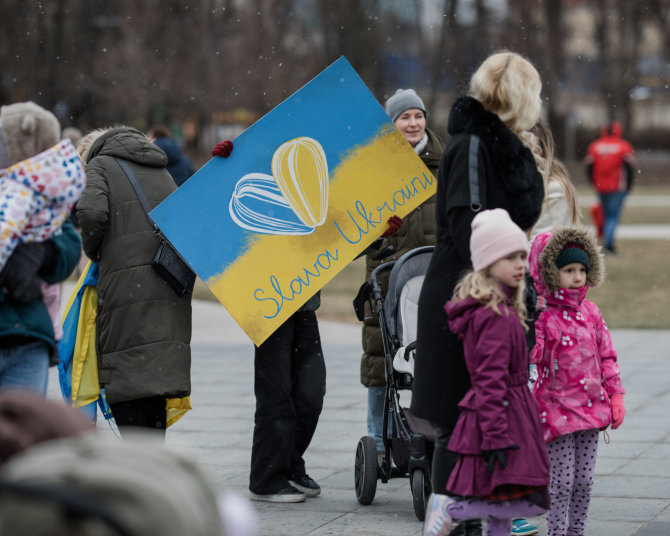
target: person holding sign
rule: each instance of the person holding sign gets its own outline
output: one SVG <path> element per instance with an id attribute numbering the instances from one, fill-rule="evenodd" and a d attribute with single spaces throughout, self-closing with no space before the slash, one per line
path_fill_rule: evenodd
<path id="1" fill-rule="evenodd" d="M 256 346 L 254 363 L 255 373 L 254 390 L 256 398 L 256 407 L 249 490 L 251 500 L 274 502 L 303 502 L 306 497 L 314 497 L 320 494 L 321 488 L 306 472 L 303 456 L 313 437 L 323 405 L 326 388 L 326 371 L 315 310 L 320 306 L 320 293 L 317 293 L 284 323 L 260 346 Z"/>
<path id="2" fill-rule="evenodd" d="M 304 502 L 307 497 L 314 497 L 320 494 L 322 488 L 307 474 L 303 456 L 313 437 L 323 405 L 326 388 L 326 371 L 317 319 L 315 312 L 320 305 L 320 292 L 318 292 L 282 324 L 259 346 L 255 346 L 254 369 L 254 390 L 256 402 L 249 488 L 251 500 L 284 503 Z M 233 149 L 233 141 L 225 140 L 216 145 L 212 152 L 213 157 L 229 158 Z"/>
<path id="3" fill-rule="evenodd" d="M 422 246 L 436 244 L 435 196 L 432 196 L 403 219 L 392 217 L 389 221 L 389 227 L 382 236 L 383 240 L 379 248 L 366 255 L 366 279 L 369 280 L 373 270 L 382 263 L 396 259 L 409 250 Z M 444 150 L 444 143 L 438 135 L 426 127 L 426 110 L 422 100 L 413 89 L 399 89 L 386 101 L 385 108 L 388 115 L 434 176 L 436 176 L 439 160 Z M 360 371 L 361 383 L 368 388 L 367 432 L 376 442 L 378 455 L 383 457 L 382 425 L 385 388 L 384 349 L 378 320 L 376 316 L 367 311 L 362 333 L 363 352 Z M 383 274 L 382 291 L 386 293 L 390 272 Z"/>
<path id="4" fill-rule="evenodd" d="M 436 434 L 432 471 L 433 490 L 427 512 L 441 512 L 440 504 L 447 503 L 446 484 L 456 458 L 446 449 L 460 412 L 458 405 L 470 387 L 461 341 L 448 327 L 444 304 L 451 298 L 455 286 L 464 271 L 471 268 L 470 253 L 471 222 L 482 209 L 505 208 L 514 222 L 525 231 L 531 229 L 541 213 L 544 194 L 543 180 L 532 154 L 532 136 L 527 132 L 538 121 L 541 107 L 541 81 L 538 72 L 528 60 L 513 52 L 503 51 L 491 55 L 481 65 L 470 80 L 469 95 L 456 99 L 449 117 L 448 130 L 452 138 L 440 162 L 436 200 L 437 228 L 437 243 L 424 282 L 419 300 L 417 346 L 414 383 L 411 410 L 414 415 L 432 421 Z M 435 516 L 427 515 L 423 534 L 437 534 Z M 468 535 L 481 534 L 481 527 L 463 527 Z"/>

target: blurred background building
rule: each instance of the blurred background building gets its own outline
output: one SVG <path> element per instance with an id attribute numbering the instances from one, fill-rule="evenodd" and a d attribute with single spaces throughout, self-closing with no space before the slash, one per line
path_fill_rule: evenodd
<path id="1" fill-rule="evenodd" d="M 0 63 L 0 105 L 30 99 L 55 111 L 63 125 L 85 130 L 116 123 L 129 124 L 143 130 L 156 123 L 168 125 L 198 166 L 208 159 L 208 151 L 218 140 L 234 137 L 342 55 L 346 56 L 381 103 L 399 87 L 416 87 L 431 112 L 429 123 L 444 135 L 451 102 L 463 91 L 474 68 L 493 50 L 507 48 L 523 53 L 537 65 L 544 83 L 545 114 L 555 134 L 560 155 L 569 162 L 580 162 L 588 142 L 596 136 L 603 122 L 617 119 L 638 151 L 647 151 L 650 158 L 670 148 L 670 0 L 297 0 L 90 0 L 0 1 Z"/>

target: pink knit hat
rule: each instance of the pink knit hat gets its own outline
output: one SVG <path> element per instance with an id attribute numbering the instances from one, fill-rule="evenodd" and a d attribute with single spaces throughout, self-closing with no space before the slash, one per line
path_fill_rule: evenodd
<path id="1" fill-rule="evenodd" d="M 485 210 L 477 214 L 471 224 L 472 230 L 470 241 L 471 260 L 475 271 L 483 270 L 497 261 L 510 254 L 519 251 L 528 251 L 528 240 L 525 234 L 511 219 L 506 210 L 497 208 L 490 210 Z"/>

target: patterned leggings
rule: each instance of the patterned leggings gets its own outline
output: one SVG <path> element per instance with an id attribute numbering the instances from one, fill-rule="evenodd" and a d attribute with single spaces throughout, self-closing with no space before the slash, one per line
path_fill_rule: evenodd
<path id="1" fill-rule="evenodd" d="M 547 513 L 547 530 L 548 536 L 582 536 L 584 532 L 591 497 L 598 445 L 598 430 L 592 429 L 561 436 L 547 445 L 548 453 L 551 465 L 551 477 L 549 489 L 551 500 L 550 509 Z"/>

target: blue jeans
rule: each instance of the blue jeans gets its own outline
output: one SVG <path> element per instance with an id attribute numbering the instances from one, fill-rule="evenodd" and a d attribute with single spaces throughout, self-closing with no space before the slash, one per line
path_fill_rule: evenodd
<path id="1" fill-rule="evenodd" d="M 0 389 L 13 387 L 31 390 L 42 396 L 46 396 L 48 377 L 50 350 L 46 343 L 38 340 L 10 348 L 0 348 Z"/>
<path id="2" fill-rule="evenodd" d="M 368 401 L 367 424 L 367 431 L 368 435 L 374 438 L 378 453 L 385 453 L 382 437 L 383 437 L 383 412 L 386 386 L 375 386 L 373 387 L 368 387 Z M 389 412 L 387 436 L 392 438 L 392 419 Z"/>
<path id="3" fill-rule="evenodd" d="M 611 251 L 615 251 L 614 238 L 615 232 L 620 216 L 623 205 L 627 192 L 622 190 L 621 192 L 602 193 L 598 194 L 601 203 L 603 208 L 604 220 L 603 237 L 604 247 Z"/>

